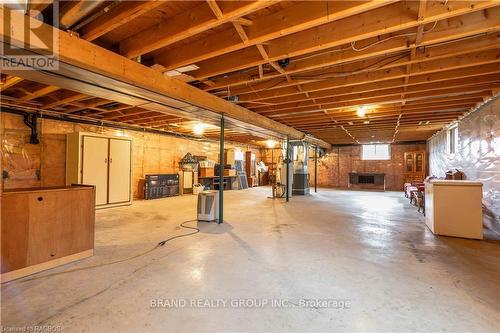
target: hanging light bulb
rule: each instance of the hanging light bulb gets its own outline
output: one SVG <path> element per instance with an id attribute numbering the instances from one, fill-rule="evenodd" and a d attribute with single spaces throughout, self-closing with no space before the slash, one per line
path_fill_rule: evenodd
<path id="1" fill-rule="evenodd" d="M 266 141 L 266 146 L 269 148 L 273 148 L 275 147 L 277 142 L 274 140 L 270 139 Z"/>
<path id="2" fill-rule="evenodd" d="M 198 123 L 194 125 L 193 130 L 194 134 L 197 135 L 203 135 L 205 129 L 205 125 L 201 123 Z"/>
<path id="3" fill-rule="evenodd" d="M 358 106 L 357 115 L 360 117 L 364 117 L 366 114 L 366 106 L 360 106 L 359 108 Z"/>

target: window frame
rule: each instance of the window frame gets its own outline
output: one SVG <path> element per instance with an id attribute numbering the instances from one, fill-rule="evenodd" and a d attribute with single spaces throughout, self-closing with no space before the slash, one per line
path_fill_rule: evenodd
<path id="1" fill-rule="evenodd" d="M 361 160 L 370 161 L 387 161 L 392 159 L 391 152 L 391 144 L 385 143 L 379 143 L 375 144 L 362 144 L 361 147 Z M 364 153 L 364 147 L 367 146 L 375 146 L 375 153 L 374 158 L 365 158 Z M 381 156 L 377 157 L 376 150 L 377 150 L 377 146 L 387 146 L 387 157 L 383 156 L 384 157 Z"/>
<path id="2" fill-rule="evenodd" d="M 457 153 L 458 149 L 458 124 L 453 124 L 455 125 L 450 126 L 447 131 L 447 153 L 450 155 L 454 155 Z"/>

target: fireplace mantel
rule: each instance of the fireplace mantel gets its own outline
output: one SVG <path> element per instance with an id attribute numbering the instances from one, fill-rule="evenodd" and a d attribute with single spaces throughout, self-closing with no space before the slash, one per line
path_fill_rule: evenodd
<path id="1" fill-rule="evenodd" d="M 364 173 L 350 172 L 348 179 L 348 189 L 366 189 L 385 190 L 385 173 Z"/>

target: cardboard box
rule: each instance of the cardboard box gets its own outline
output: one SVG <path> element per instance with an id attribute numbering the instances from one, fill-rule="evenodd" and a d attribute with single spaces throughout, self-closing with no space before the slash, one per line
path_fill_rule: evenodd
<path id="1" fill-rule="evenodd" d="M 224 169 L 224 176 L 235 176 L 236 174 L 236 170 L 234 169 Z"/>
<path id="2" fill-rule="evenodd" d="M 214 177 L 214 169 L 213 167 L 211 168 L 200 168 L 199 171 L 200 175 L 198 176 L 202 178 L 207 177 Z"/>

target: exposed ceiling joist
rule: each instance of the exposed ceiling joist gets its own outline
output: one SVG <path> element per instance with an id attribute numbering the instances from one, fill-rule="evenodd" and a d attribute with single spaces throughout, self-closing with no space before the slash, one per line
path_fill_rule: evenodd
<path id="1" fill-rule="evenodd" d="M 89 71 L 89 75 L 102 75 L 111 80 L 118 80 L 122 86 L 129 85 L 145 90 L 140 92 L 145 94 L 150 91 L 176 101 L 189 104 L 215 114 L 225 114 L 228 118 L 239 122 L 298 139 L 306 139 L 305 134 L 280 123 L 254 113 L 248 110 L 214 96 L 182 82 L 166 77 L 159 72 L 81 39 L 71 34 L 59 30 L 43 23 L 37 30 L 38 36 L 57 34 L 59 42 L 59 54 L 61 62 L 68 66 L 68 71 L 73 66 L 78 66 L 79 71 Z M 24 47 L 25 20 L 20 13 L 10 12 L 12 19 L 8 25 L 9 36 L 4 29 L 0 30 L 0 37 L 4 40 L 9 39 L 15 46 Z M 30 39 L 30 50 L 41 46 L 42 41 Z M 115 85 L 111 87 L 101 87 L 98 89 L 108 89 L 118 91 L 119 87 Z M 328 143 L 318 140 L 314 141 L 324 147 L 330 147 Z M 142 107 L 147 107 L 157 108 L 153 102 Z M 4 11 L 9 9 L 0 7 L 0 15 L 5 15 Z M 83 84 L 72 87 L 78 91 Z M 31 26 L 35 26 L 34 21 Z"/>
<path id="2" fill-rule="evenodd" d="M 273 39 L 298 32 L 316 26 L 358 14 L 365 11 L 383 6 L 394 1 L 374 0 L 370 1 L 332 1 L 328 2 L 312 1 L 305 1 L 299 2 L 281 11 L 255 19 L 247 29 L 248 39 L 246 43 L 235 37 L 230 30 L 193 43 L 170 50 L 156 57 L 155 62 L 163 65 L 168 69 L 172 69 L 218 56 L 244 48 L 248 46 L 261 44 Z"/>
<path id="3" fill-rule="evenodd" d="M 172 18 L 140 32 L 135 35 L 128 38 L 120 43 L 120 51 L 126 58 L 133 58 L 172 44 L 186 38 L 234 20 L 265 7 L 273 5 L 277 1 L 267 0 L 262 1 L 257 1 L 241 2 L 241 5 L 227 12 L 223 13 L 220 19 L 216 18 L 211 11 L 207 11 L 207 3 L 203 3 L 192 10 L 183 12 Z"/>
<path id="4" fill-rule="evenodd" d="M 428 5 L 432 8 L 424 20 L 419 21 L 415 14 L 417 3 L 413 1 L 396 3 L 356 15 L 355 17 L 349 17 L 314 28 L 298 32 L 291 35 L 267 41 L 266 46 L 270 61 L 275 61 L 285 58 L 291 58 L 366 39 L 415 27 L 421 24 L 425 24 L 487 9 L 499 4 L 495 1 L 476 2 L 472 1 L 453 1 L 447 6 L 443 6 L 440 1 L 433 1 Z M 241 55 L 237 52 L 233 54 L 228 54 L 205 61 L 197 63 L 200 68 L 196 73 L 197 79 L 215 76 L 241 69 L 254 67 L 267 61 L 260 59 L 257 55 L 242 57 L 240 62 L 236 64 L 229 61 L 229 58 L 238 59 Z M 168 64 L 157 59 L 156 62 L 170 68 Z M 217 65 L 224 61 L 227 65 L 223 66 Z M 202 53 L 204 49 L 198 49 L 198 53 Z M 240 52 L 246 52 L 245 48 Z"/>

